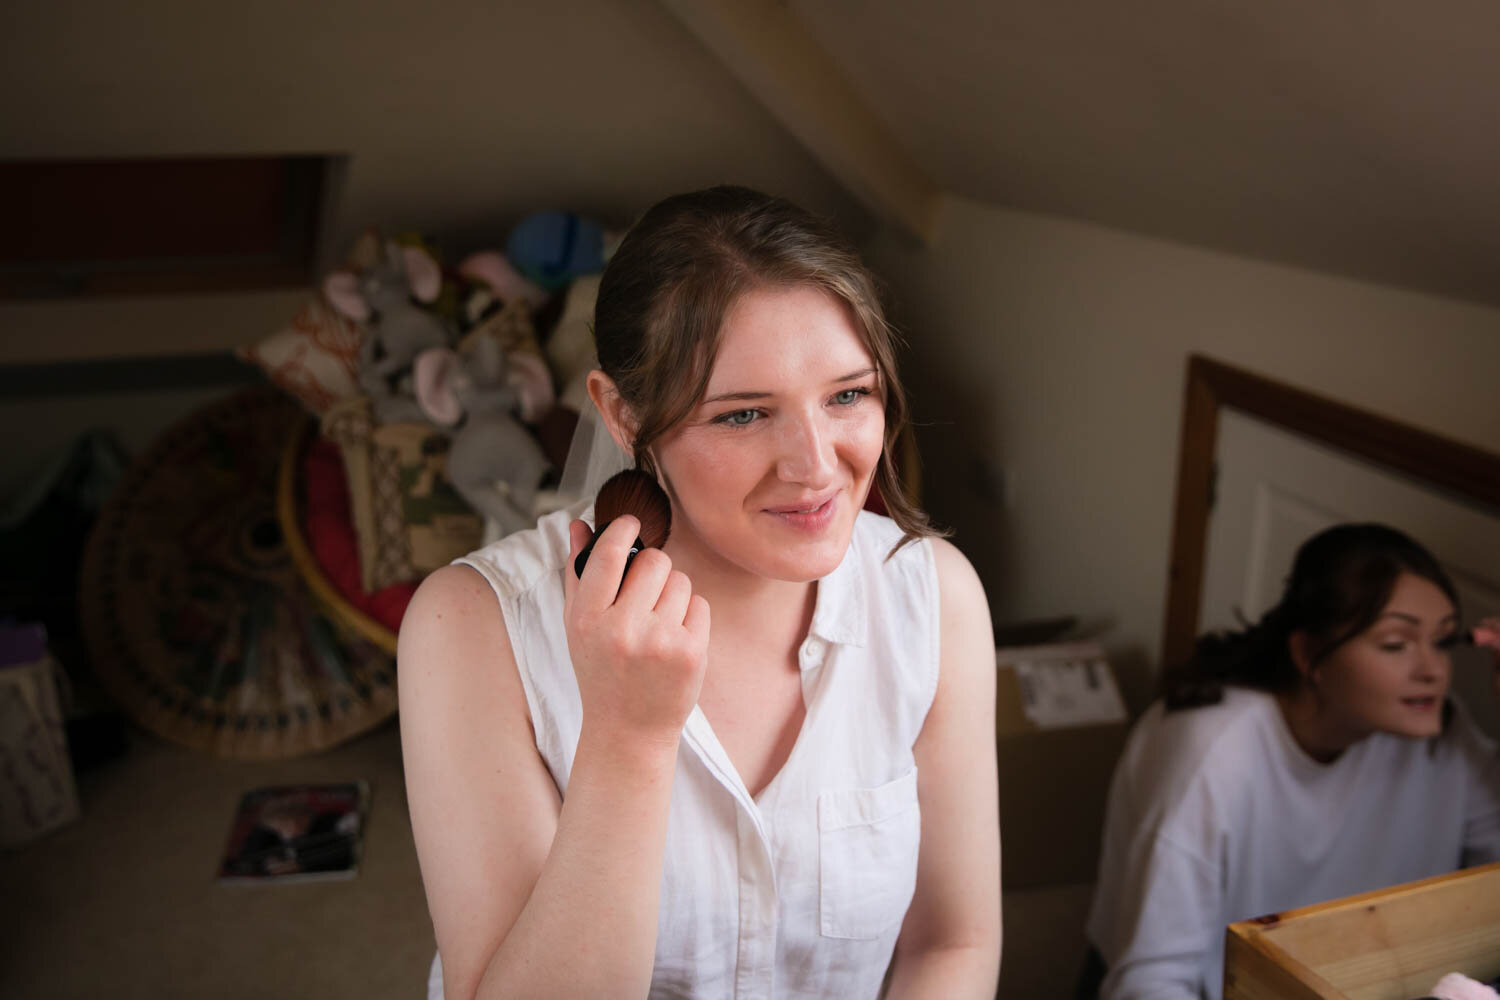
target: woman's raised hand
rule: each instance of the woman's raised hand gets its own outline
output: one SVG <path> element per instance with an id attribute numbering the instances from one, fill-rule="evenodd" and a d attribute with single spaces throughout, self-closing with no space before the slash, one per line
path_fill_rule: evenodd
<path id="1" fill-rule="evenodd" d="M 1493 681 L 1497 698 L 1500 698 L 1500 617 L 1491 617 L 1482 620 L 1475 625 L 1472 632 L 1475 645 L 1488 650 L 1495 665 Z"/>
<path id="2" fill-rule="evenodd" d="M 565 570 L 565 630 L 582 701 L 585 727 L 627 739 L 676 741 L 698 697 L 706 664 L 710 619 L 708 601 L 694 593 L 687 575 L 673 569 L 670 558 L 658 548 L 639 551 L 626 571 L 626 556 L 641 527 L 636 518 L 624 514 L 607 525 L 593 549 L 580 579 L 572 571 L 574 560 L 593 535 L 586 522 L 574 521 L 570 526 L 570 554 Z"/>
<path id="3" fill-rule="evenodd" d="M 1476 645 L 1489 648 L 1496 657 L 1500 659 L 1500 617 L 1491 617 L 1480 621 L 1473 629 L 1474 641 Z"/>

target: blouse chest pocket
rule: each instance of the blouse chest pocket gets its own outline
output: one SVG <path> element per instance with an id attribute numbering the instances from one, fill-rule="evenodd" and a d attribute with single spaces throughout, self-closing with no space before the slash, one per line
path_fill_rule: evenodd
<path id="1" fill-rule="evenodd" d="M 880 937 L 903 919 L 914 892 L 920 839 L 920 813 L 917 794 L 917 772 L 915 766 L 903 776 L 873 789 L 841 789 L 822 792 L 818 797 L 820 930 L 823 936 L 848 939 L 872 939 Z"/>

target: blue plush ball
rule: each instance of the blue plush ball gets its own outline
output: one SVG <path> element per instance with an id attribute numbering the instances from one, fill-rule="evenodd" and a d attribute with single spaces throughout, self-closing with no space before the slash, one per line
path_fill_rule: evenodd
<path id="1" fill-rule="evenodd" d="M 555 291 L 565 286 L 578 276 L 602 271 L 604 266 L 604 231 L 597 223 L 574 214 L 561 212 L 539 212 L 523 218 L 510 233 L 505 252 L 512 264 L 529 278 L 549 291 Z"/>

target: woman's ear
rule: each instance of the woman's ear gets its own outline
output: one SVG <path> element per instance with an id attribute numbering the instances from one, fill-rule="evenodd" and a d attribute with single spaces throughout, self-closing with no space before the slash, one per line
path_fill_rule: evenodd
<path id="1" fill-rule="evenodd" d="M 1305 679 L 1310 679 L 1314 668 L 1311 652 L 1311 639 L 1307 632 L 1299 629 L 1290 633 L 1287 640 L 1288 644 L 1288 652 L 1293 664 L 1301 676 Z"/>
<path id="2" fill-rule="evenodd" d="M 590 398 L 601 416 L 603 423 L 618 446 L 629 456 L 635 456 L 634 444 L 639 424 L 627 403 L 623 399 L 612 379 L 600 369 L 594 369 L 586 375 L 586 388 Z"/>

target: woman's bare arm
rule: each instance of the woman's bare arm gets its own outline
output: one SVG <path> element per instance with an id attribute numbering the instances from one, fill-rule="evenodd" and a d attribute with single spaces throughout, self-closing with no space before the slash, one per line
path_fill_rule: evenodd
<path id="1" fill-rule="evenodd" d="M 424 581 L 405 616 L 398 645 L 403 749 L 416 847 L 444 968 L 445 995 L 451 1000 L 475 997 L 643 996 L 651 978 L 667 817 L 681 721 L 694 703 L 707 636 L 707 608 L 660 552 L 642 553 L 615 601 L 631 525 L 604 534 L 581 584 L 568 577 L 569 640 L 584 702 L 584 721 L 564 803 L 537 751 L 515 660 L 495 596 L 481 576 L 465 567 L 444 568 Z M 574 523 L 573 552 L 589 537 L 586 528 Z M 615 701 L 633 683 L 636 690 Z"/>
<path id="2" fill-rule="evenodd" d="M 941 597 L 941 657 L 938 690 L 915 747 L 922 824 L 917 887 L 897 944 L 889 997 L 992 998 L 997 986 L 1002 936 L 999 813 L 994 719 L 995 659 L 989 612 L 982 587 L 970 564 L 951 544 L 937 539 L 934 543 Z"/>

